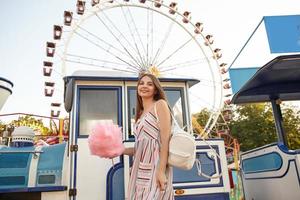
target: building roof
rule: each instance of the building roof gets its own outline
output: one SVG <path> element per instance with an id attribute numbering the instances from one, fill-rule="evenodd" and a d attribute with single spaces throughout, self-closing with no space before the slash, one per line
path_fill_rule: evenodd
<path id="1" fill-rule="evenodd" d="M 65 82 L 70 79 L 81 80 L 86 80 L 97 81 L 95 80 L 102 81 L 137 81 L 138 79 L 137 74 L 133 74 L 124 72 L 108 71 L 76 71 L 70 76 L 68 76 L 64 77 Z M 179 76 L 177 77 L 170 77 L 168 78 L 162 77 L 158 79 L 162 82 L 187 82 L 190 88 L 191 87 L 200 82 L 199 80 L 191 78 L 184 78 Z"/>
<path id="2" fill-rule="evenodd" d="M 232 103 L 237 104 L 244 103 L 265 102 L 269 101 L 273 99 L 288 100 L 300 100 L 300 54 L 295 54 L 293 55 L 287 55 L 279 56 L 275 58 L 266 64 L 258 70 L 248 82 L 233 96 Z"/>

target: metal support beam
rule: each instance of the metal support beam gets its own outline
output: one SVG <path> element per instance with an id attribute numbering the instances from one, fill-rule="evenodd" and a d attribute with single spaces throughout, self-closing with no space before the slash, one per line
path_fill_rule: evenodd
<path id="1" fill-rule="evenodd" d="M 283 120 L 280 105 L 276 100 L 271 100 L 272 107 L 273 111 L 273 115 L 275 120 L 276 130 L 278 138 L 278 142 L 282 142 L 286 147 L 288 145 L 287 140 L 287 138 L 283 128 Z"/>

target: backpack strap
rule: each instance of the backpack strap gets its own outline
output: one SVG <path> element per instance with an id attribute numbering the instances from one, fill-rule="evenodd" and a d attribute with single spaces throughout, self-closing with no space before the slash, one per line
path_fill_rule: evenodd
<path id="1" fill-rule="evenodd" d="M 159 123 L 159 119 L 157 114 L 156 103 L 158 102 L 155 102 L 154 105 L 154 112 L 156 119 L 157 123 Z"/>
<path id="2" fill-rule="evenodd" d="M 169 104 L 167 103 L 170 113 L 171 117 L 171 126 L 174 126 L 172 125 L 173 123 L 178 127 L 180 127 L 176 120 L 174 114 L 173 116 L 172 110 Z M 154 105 L 154 113 L 157 120 L 157 123 L 159 123 L 159 119 L 157 114 L 157 110 L 156 106 L 157 102 L 155 102 Z"/>

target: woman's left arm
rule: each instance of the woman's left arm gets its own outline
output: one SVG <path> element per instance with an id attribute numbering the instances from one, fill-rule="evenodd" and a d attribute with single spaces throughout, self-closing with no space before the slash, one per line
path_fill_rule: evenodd
<path id="1" fill-rule="evenodd" d="M 171 132 L 171 122 L 170 111 L 167 102 L 163 100 L 159 100 L 157 103 L 156 107 L 157 111 L 157 115 L 159 119 L 160 139 L 161 144 L 160 151 L 160 159 L 157 171 L 157 177 L 158 185 L 162 191 L 165 189 L 165 183 L 167 182 L 166 177 L 166 169 L 167 165 L 169 148 L 169 144 Z"/>

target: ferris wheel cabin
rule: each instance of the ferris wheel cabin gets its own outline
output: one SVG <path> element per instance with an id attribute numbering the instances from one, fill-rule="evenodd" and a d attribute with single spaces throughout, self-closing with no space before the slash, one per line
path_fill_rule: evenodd
<path id="1" fill-rule="evenodd" d="M 132 127 L 134 122 L 136 99 L 136 91 L 137 77 L 126 73 L 86 71 L 78 71 L 71 76 L 65 77 L 65 106 L 67 111 L 70 112 L 70 175 L 70 189 L 76 189 L 76 199 L 125 199 L 127 192 L 127 185 L 129 178 L 129 170 L 132 162 L 132 158 L 128 156 L 122 156 L 114 160 L 114 167 L 110 159 L 105 159 L 90 155 L 87 139 L 93 126 L 97 123 L 105 123 L 109 120 L 123 128 L 123 140 L 126 147 L 133 147 L 134 143 L 134 138 L 132 134 Z M 208 139 L 207 141 L 197 140 L 197 158 L 200 160 L 202 171 L 200 175 L 196 165 L 189 171 L 174 168 L 174 186 L 176 199 L 229 199 L 229 183 L 224 143 L 222 139 Z M 188 89 L 200 81 L 193 79 L 174 78 L 161 78 L 160 81 L 166 93 L 170 105 L 179 124 L 189 130 L 191 126 L 191 113 L 189 105 Z"/>

